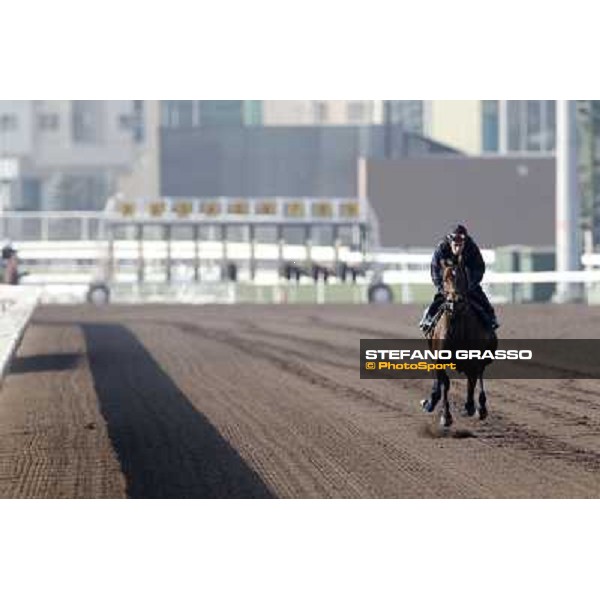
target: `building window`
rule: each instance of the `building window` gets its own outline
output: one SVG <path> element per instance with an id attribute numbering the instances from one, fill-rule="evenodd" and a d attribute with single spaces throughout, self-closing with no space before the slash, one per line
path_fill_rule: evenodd
<path id="1" fill-rule="evenodd" d="M 174 122 L 176 114 L 173 108 L 173 101 L 162 101 L 160 104 L 160 120 L 161 126 L 167 128 L 171 128 L 175 126 Z"/>
<path id="2" fill-rule="evenodd" d="M 556 129 L 556 101 L 552 100 L 543 101 L 545 109 L 543 134 L 542 143 L 542 149 L 546 151 L 555 151 Z"/>
<path id="3" fill-rule="evenodd" d="M 134 120 L 132 125 L 133 129 L 133 138 L 136 143 L 140 143 L 144 141 L 145 137 L 144 109 L 144 102 L 140 100 L 133 100 L 133 112 Z"/>
<path id="4" fill-rule="evenodd" d="M 17 129 L 18 124 L 18 120 L 16 115 L 12 114 L 0 114 L 0 131 L 13 131 Z"/>
<path id="5" fill-rule="evenodd" d="M 555 101 L 526 100 L 528 101 L 507 101 L 508 150 L 512 152 L 548 152 L 554 150 L 555 140 Z"/>
<path id="6" fill-rule="evenodd" d="M 249 100 L 244 102 L 244 125 L 262 125 L 262 101 Z"/>
<path id="7" fill-rule="evenodd" d="M 54 130 L 58 129 L 59 125 L 59 116 L 54 113 L 43 113 L 38 116 L 38 128 L 41 130 Z"/>
<path id="8" fill-rule="evenodd" d="M 527 127 L 526 128 L 526 147 L 527 151 L 539 151 L 542 149 L 541 144 L 542 133 L 541 110 L 541 101 L 532 100 L 526 101 L 526 102 Z"/>
<path id="9" fill-rule="evenodd" d="M 41 195 L 41 183 L 39 179 L 29 178 L 22 178 L 21 185 L 21 197 L 19 205 L 19 210 L 40 210 Z"/>
<path id="10" fill-rule="evenodd" d="M 194 126 L 194 112 L 193 101 L 178 101 L 177 104 L 178 117 L 177 119 L 178 123 L 178 127 L 189 128 Z"/>
<path id="11" fill-rule="evenodd" d="M 327 102 L 323 101 L 317 101 L 315 104 L 315 119 L 317 123 L 323 123 L 327 122 L 329 115 L 328 107 Z"/>
<path id="12" fill-rule="evenodd" d="M 347 107 L 347 118 L 348 122 L 353 123 L 361 123 L 365 121 L 365 104 L 361 101 L 349 101 Z"/>
<path id="13" fill-rule="evenodd" d="M 210 125 L 214 126 L 229 125 L 239 126 L 244 124 L 244 101 L 223 101 L 199 101 L 198 104 L 200 119 L 200 124 L 203 126 Z"/>
<path id="14" fill-rule="evenodd" d="M 197 125 L 196 101 L 184 101 L 168 100 L 161 102 L 161 123 L 163 127 L 170 128 L 189 128 Z"/>
<path id="15" fill-rule="evenodd" d="M 508 136 L 508 151 L 518 151 L 522 150 L 521 101 L 507 101 Z"/>
<path id="16" fill-rule="evenodd" d="M 119 126 L 119 128 L 125 130 L 131 130 L 134 122 L 134 118 L 133 115 L 123 114 L 119 116 L 118 120 Z"/>
<path id="17" fill-rule="evenodd" d="M 384 115 L 386 110 L 390 112 L 390 122 L 401 124 L 404 131 L 415 133 L 422 135 L 424 132 L 424 101 L 406 100 L 386 100 L 384 106 Z"/>
<path id="18" fill-rule="evenodd" d="M 497 152 L 499 144 L 499 110 L 498 101 L 490 100 L 482 101 L 482 144 L 484 152 Z"/>
<path id="19" fill-rule="evenodd" d="M 217 100 L 211 101 L 161 101 L 161 125 L 166 128 L 187 128 L 201 126 L 227 126 L 260 125 L 262 121 L 262 101 Z"/>
<path id="20" fill-rule="evenodd" d="M 102 105 L 100 101 L 72 101 L 72 134 L 74 143 L 99 143 L 101 140 L 102 110 Z"/>

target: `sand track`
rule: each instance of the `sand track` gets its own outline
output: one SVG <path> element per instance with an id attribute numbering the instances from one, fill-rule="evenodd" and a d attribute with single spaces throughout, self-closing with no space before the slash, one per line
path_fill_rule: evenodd
<path id="1" fill-rule="evenodd" d="M 457 420 L 452 435 L 439 436 L 435 418 L 421 413 L 418 402 L 429 389 L 429 381 L 360 381 L 358 367 L 360 337 L 414 337 L 419 307 L 179 306 L 110 307 L 103 309 L 84 307 L 41 307 L 36 313 L 0 394 L 0 496 L 53 498 L 190 497 L 402 498 L 497 497 L 600 497 L 600 382 L 587 380 L 489 381 L 488 386 L 490 417 L 484 424 L 457 416 L 465 385 L 457 384 L 452 392 Z M 502 309 L 503 337 L 600 337 L 600 310 L 578 306 L 515 306 Z"/>

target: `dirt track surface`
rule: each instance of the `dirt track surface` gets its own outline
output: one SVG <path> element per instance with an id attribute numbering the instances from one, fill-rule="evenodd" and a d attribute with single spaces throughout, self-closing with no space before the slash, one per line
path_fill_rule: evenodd
<path id="1" fill-rule="evenodd" d="M 0 394 L 0 497 L 75 498 L 295 497 L 300 498 L 600 497 L 600 382 L 588 380 L 489 381 L 487 389 L 490 418 L 484 423 L 459 417 L 464 389 L 462 382 L 451 391 L 455 418 L 454 435 L 439 436 L 436 417 L 421 413 L 419 401 L 430 388 L 430 381 L 360 381 L 358 365 L 360 337 L 415 337 L 419 307 L 174 306 L 112 307 L 102 309 L 90 307 L 42 307 L 36 312 Z M 600 337 L 600 309 L 572 306 L 514 306 L 501 309 L 502 337 Z"/>

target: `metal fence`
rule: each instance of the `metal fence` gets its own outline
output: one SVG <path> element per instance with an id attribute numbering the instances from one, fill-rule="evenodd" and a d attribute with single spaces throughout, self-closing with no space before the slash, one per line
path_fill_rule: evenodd
<path id="1" fill-rule="evenodd" d="M 105 238 L 104 215 L 96 211 L 90 212 L 84 211 L 28 212 L 4 212 L 0 218 L 0 239 L 11 240 L 16 242 L 27 241 L 65 241 L 88 240 L 100 240 Z"/>

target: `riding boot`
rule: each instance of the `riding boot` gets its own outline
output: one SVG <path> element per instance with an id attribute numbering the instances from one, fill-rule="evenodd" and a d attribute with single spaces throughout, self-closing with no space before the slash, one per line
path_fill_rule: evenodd
<path id="1" fill-rule="evenodd" d="M 482 288 L 479 286 L 471 291 L 471 295 L 481 307 L 483 309 L 487 323 L 492 330 L 496 330 L 500 326 L 493 307 Z"/>
<path id="2" fill-rule="evenodd" d="M 432 307 L 427 307 L 424 312 L 422 317 L 419 323 L 419 327 L 423 332 L 427 332 L 431 328 L 433 316 L 430 313 L 430 308 Z"/>
<path id="3" fill-rule="evenodd" d="M 433 324 L 433 321 L 438 311 L 440 306 L 444 299 L 443 295 L 438 292 L 435 296 L 430 306 L 426 308 L 424 312 L 421 320 L 419 324 L 420 329 L 425 333 L 429 331 Z"/>
<path id="4" fill-rule="evenodd" d="M 486 312 L 486 316 L 488 320 L 490 326 L 493 331 L 499 328 L 500 325 L 498 321 L 493 307 L 487 298 L 484 296 L 487 302 L 487 306 L 483 307 L 487 309 Z"/>

